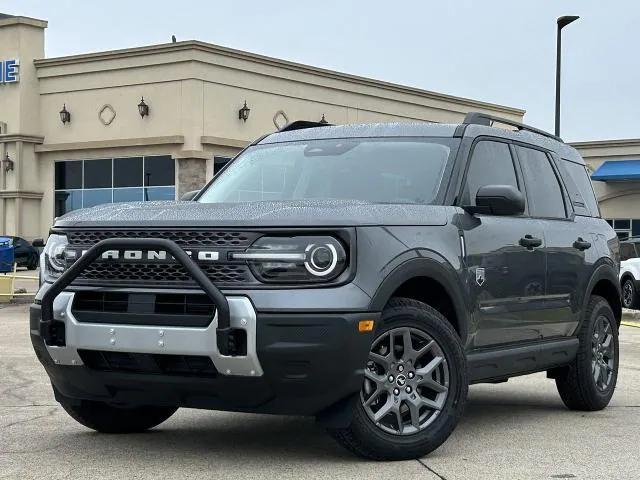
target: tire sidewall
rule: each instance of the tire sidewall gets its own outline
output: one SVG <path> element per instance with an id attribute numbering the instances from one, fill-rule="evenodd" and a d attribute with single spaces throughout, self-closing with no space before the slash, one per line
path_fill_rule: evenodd
<path id="1" fill-rule="evenodd" d="M 585 320 L 589 323 L 583 331 L 583 338 L 581 338 L 581 361 L 578 365 L 580 375 L 587 379 L 586 383 L 588 387 L 590 395 L 603 407 L 607 405 L 612 397 L 616 387 L 619 363 L 619 344 L 617 323 L 614 315 L 609 305 L 604 299 L 599 299 L 589 312 L 589 317 Z M 602 391 L 597 388 L 592 371 L 592 340 L 597 320 L 601 316 L 606 317 L 609 322 L 613 336 L 614 348 L 614 357 L 613 376 L 610 384 L 606 391 Z"/>
<path id="2" fill-rule="evenodd" d="M 435 340 L 442 350 L 448 363 L 450 375 L 449 384 L 449 392 L 444 407 L 435 420 L 425 430 L 409 435 L 396 435 L 385 432 L 375 425 L 366 413 L 358 395 L 355 409 L 353 426 L 359 430 L 361 435 L 365 435 L 376 449 L 385 449 L 394 455 L 406 458 L 415 458 L 414 450 L 429 452 L 438 447 L 449 435 L 463 413 L 468 390 L 467 367 L 463 348 L 458 336 L 445 318 L 433 311 L 415 307 L 400 306 L 387 309 L 383 312 L 382 325 L 376 332 L 376 340 L 384 333 L 399 327 L 411 327 L 425 332 Z"/>

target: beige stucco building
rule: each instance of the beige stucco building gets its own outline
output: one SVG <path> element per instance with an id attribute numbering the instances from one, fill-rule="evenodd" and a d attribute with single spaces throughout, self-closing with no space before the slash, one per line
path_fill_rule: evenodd
<path id="1" fill-rule="evenodd" d="M 446 95 L 294 63 L 196 41 L 181 42 L 55 58 L 44 58 L 46 21 L 0 14 L 0 159 L 4 160 L 0 169 L 0 233 L 30 238 L 45 236 L 55 216 L 69 210 L 105 202 L 154 199 L 173 199 L 186 192 L 200 187 L 213 176 L 215 168 L 254 139 L 291 120 L 319 120 L 324 116 L 331 123 L 398 121 L 460 122 L 468 111 L 480 111 L 522 121 L 523 110 Z M 238 117 L 245 101 L 251 112 L 246 122 Z M 143 98 L 150 111 L 141 117 L 138 106 Z M 62 122 L 62 109 L 70 114 L 69 121 Z"/>
<path id="2" fill-rule="evenodd" d="M 640 139 L 623 139 L 619 140 L 610 140 L 579 142 L 571 143 L 584 158 L 592 175 L 594 190 L 597 196 L 602 216 L 607 219 L 622 238 L 633 235 L 640 236 Z"/>

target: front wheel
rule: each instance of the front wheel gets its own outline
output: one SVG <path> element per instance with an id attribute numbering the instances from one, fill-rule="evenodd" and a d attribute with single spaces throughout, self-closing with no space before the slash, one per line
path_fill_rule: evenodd
<path id="1" fill-rule="evenodd" d="M 397 298 L 392 300 L 382 313 L 382 323 L 370 351 L 361 392 L 358 401 L 352 402 L 353 418 L 348 428 L 329 430 L 335 439 L 347 449 L 360 456 L 376 460 L 402 460 L 422 457 L 439 447 L 449 436 L 457 424 L 464 410 L 468 388 L 466 361 L 460 338 L 445 317 L 428 305 L 411 299 Z"/>
<path id="2" fill-rule="evenodd" d="M 146 406 L 134 407 L 123 407 L 115 406 L 102 402 L 84 400 L 80 402 L 72 402 L 66 399 L 59 399 L 62 407 L 72 418 L 84 426 L 102 433 L 136 433 L 145 431 L 158 425 L 165 421 L 174 414 L 177 408 L 171 407 Z"/>
<path id="3" fill-rule="evenodd" d="M 614 392 L 617 380 L 619 360 L 619 348 L 617 323 L 611 307 L 603 297 L 593 295 L 590 300 L 578 335 L 580 343 L 576 359 L 569 365 L 561 369 L 556 376 L 556 385 L 562 399 L 567 407 L 574 410 L 591 411 L 601 410 L 607 406 Z"/>
<path id="4" fill-rule="evenodd" d="M 636 309 L 639 307 L 638 302 L 635 285 L 634 279 L 626 277 L 622 284 L 622 302 L 624 308 L 632 309 Z"/>

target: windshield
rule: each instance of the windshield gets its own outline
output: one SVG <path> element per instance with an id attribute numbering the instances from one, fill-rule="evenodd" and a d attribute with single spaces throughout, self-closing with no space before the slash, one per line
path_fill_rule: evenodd
<path id="1" fill-rule="evenodd" d="M 438 192 L 449 157 L 458 140 L 449 138 L 399 138 L 351 139 L 318 140 L 254 146 L 244 152 L 219 174 L 197 201 L 205 203 L 323 199 L 357 200 L 375 203 L 395 203 L 428 204 L 433 203 Z"/>

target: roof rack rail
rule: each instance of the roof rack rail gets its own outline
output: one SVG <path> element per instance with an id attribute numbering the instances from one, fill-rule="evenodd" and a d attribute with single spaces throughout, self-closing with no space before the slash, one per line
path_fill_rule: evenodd
<path id="1" fill-rule="evenodd" d="M 310 121 L 304 120 L 297 120 L 289 123 L 277 131 L 284 132 L 303 129 L 319 127 L 332 126 L 332 124 L 321 122 Z"/>
<path id="2" fill-rule="evenodd" d="M 536 128 L 519 122 L 478 112 L 469 112 L 465 117 L 463 124 L 481 125 L 488 126 L 493 126 L 494 123 L 499 123 L 516 127 L 518 131 L 524 130 L 563 142 L 561 138 L 548 132 Z"/>

